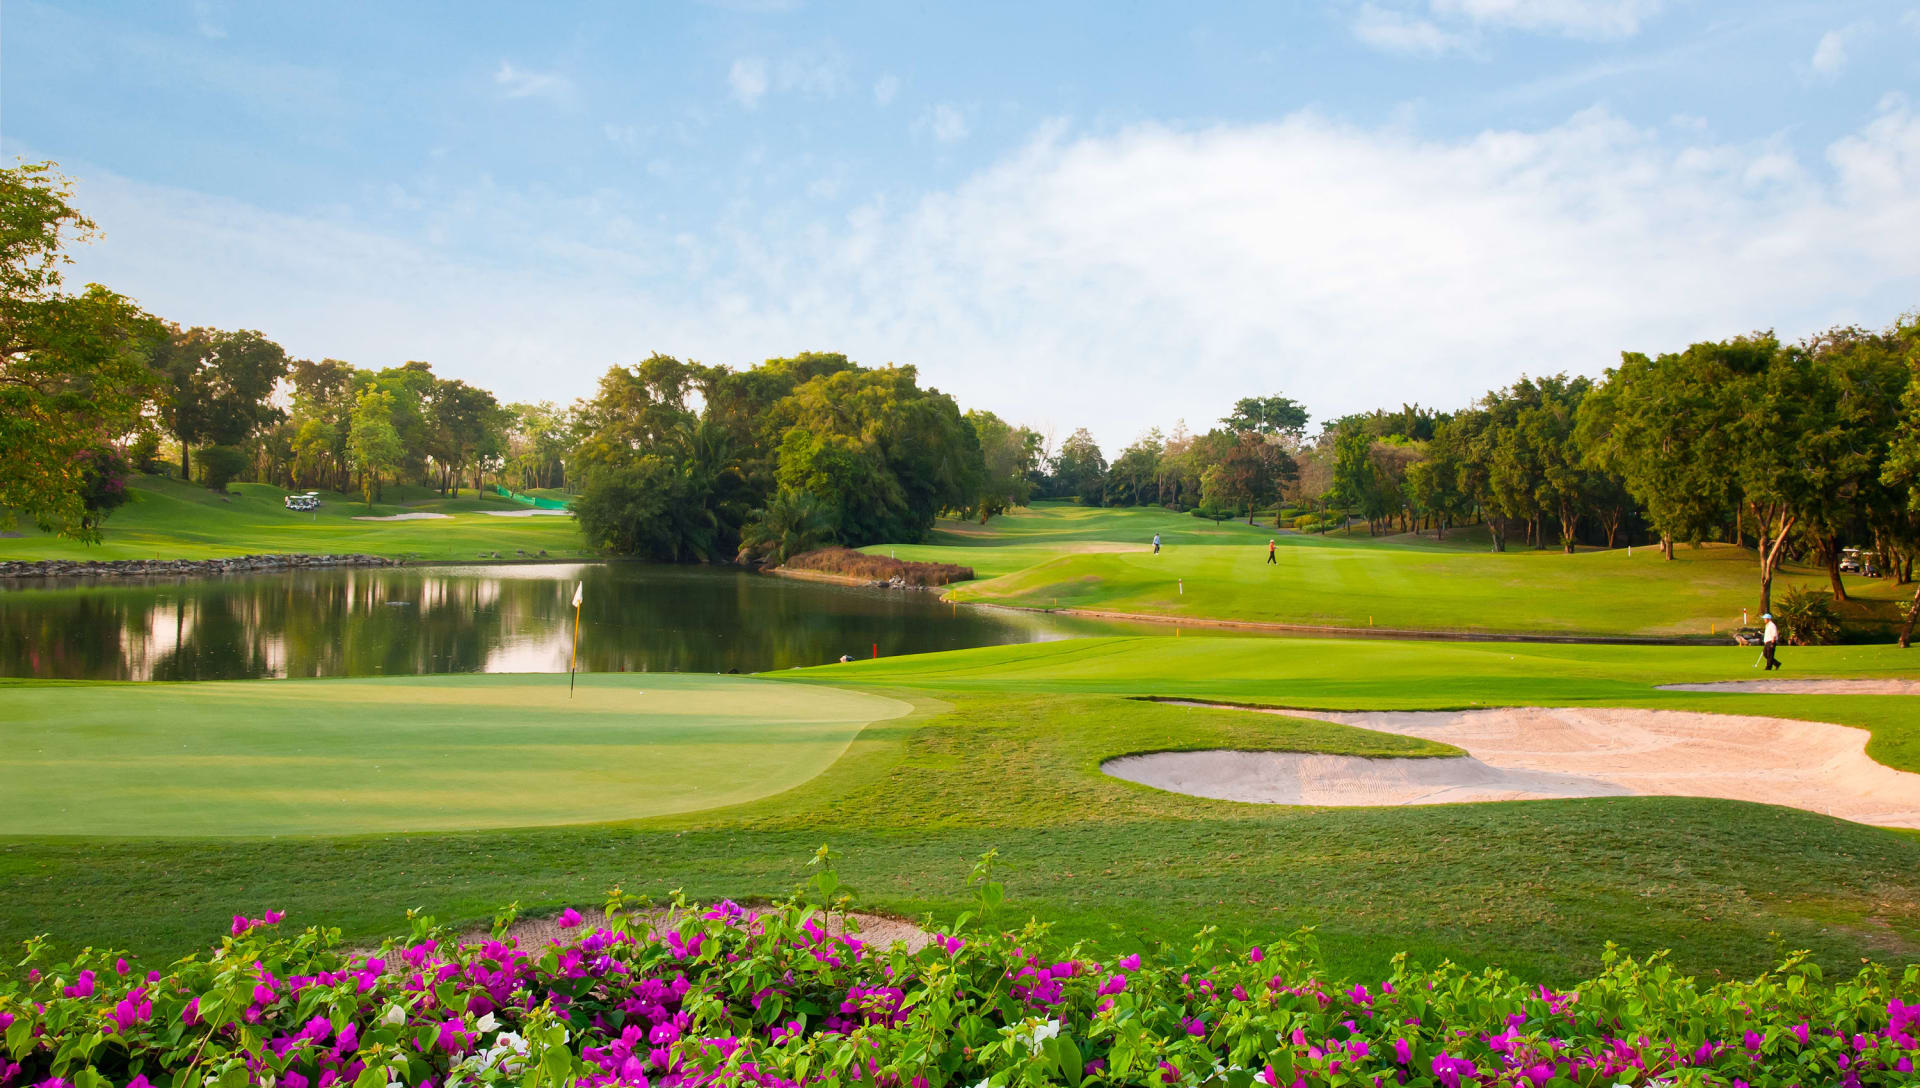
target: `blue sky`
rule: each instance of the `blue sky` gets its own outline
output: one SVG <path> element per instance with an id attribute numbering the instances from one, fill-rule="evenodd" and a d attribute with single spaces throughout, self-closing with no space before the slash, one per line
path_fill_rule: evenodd
<path id="1" fill-rule="evenodd" d="M 1453 408 L 1523 372 L 1601 371 L 1624 349 L 1655 351 L 1767 326 L 1793 338 L 1841 321 L 1885 325 L 1920 299 L 1920 0 L 1761 4 L 1671 0 L 1333 0 L 1259 4 L 451 4 L 9 3 L 0 12 L 0 152 L 61 163 L 105 237 L 79 254 L 76 277 L 100 280 L 181 323 L 260 328 L 296 354 L 380 366 L 417 358 L 518 400 L 585 396 L 605 367 L 656 351 L 734 366 L 810 348 L 908 364 L 963 401 L 1058 433 L 1089 425 L 1111 450 L 1181 417 L 1201 430 L 1242 394 L 1287 392 L 1324 417 L 1407 400 Z"/>

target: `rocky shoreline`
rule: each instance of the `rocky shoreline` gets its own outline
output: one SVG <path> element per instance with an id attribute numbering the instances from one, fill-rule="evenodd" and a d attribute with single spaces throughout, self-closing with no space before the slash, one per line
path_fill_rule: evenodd
<path id="1" fill-rule="evenodd" d="M 0 561 L 0 579 L 21 578 L 87 578 L 155 576 L 195 576 L 318 568 L 399 566 L 403 562 L 397 558 L 360 554 L 341 555 L 264 554 L 201 560 L 178 560 L 150 559 L 103 561 L 47 560 L 39 561 Z"/>

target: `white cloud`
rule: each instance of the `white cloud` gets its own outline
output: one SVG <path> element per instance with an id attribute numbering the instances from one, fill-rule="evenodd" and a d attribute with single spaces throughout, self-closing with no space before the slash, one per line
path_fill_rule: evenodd
<path id="1" fill-rule="evenodd" d="M 971 131 L 967 116 L 963 110 L 949 104 L 942 103 L 933 107 L 916 120 L 913 129 L 917 132 L 927 132 L 940 144 L 953 144 L 965 140 Z"/>
<path id="2" fill-rule="evenodd" d="M 755 108 L 770 86 L 766 62 L 758 58 L 741 58 L 734 61 L 729 71 L 728 80 L 732 95 L 743 107 L 750 109 Z"/>
<path id="3" fill-rule="evenodd" d="M 1406 128 L 1353 126 L 1303 112 L 1266 125 L 1147 126 L 1073 139 L 1056 126 L 957 186 L 910 201 L 876 201 L 842 217 L 772 226 L 752 212 L 682 234 L 649 234 L 626 193 L 521 193 L 487 187 L 429 197 L 421 222 L 386 232 L 126 181 L 73 162 L 78 204 L 105 228 L 104 241 L 78 251 L 74 280 L 100 280 L 180 322 L 266 329 L 298 356 L 347 358 L 367 366 L 420 357 L 512 399 L 585 394 L 604 367 L 653 349 L 736 365 L 805 348 L 843 350 L 868 363 L 916 363 L 929 383 L 1010 419 L 1090 425 L 1110 445 L 1177 418 L 1214 419 L 1238 396 L 1278 390 L 1307 401 L 1321 418 L 1404 400 L 1451 408 L 1525 373 L 1600 372 L 1624 349 L 1656 351 L 1769 326 L 1792 338 L 1844 321 L 1882 325 L 1920 299 L 1920 111 L 1896 96 L 1816 161 L 1796 158 L 1786 141 L 1734 146 L 1669 125 L 1647 130 L 1595 109 L 1538 130 L 1490 130 L 1462 140 L 1423 140 Z"/>
<path id="4" fill-rule="evenodd" d="M 1846 32 L 1839 30 L 1833 30 L 1824 34 L 1819 41 L 1810 62 L 1812 70 L 1819 75 L 1827 77 L 1836 77 L 1847 65 Z"/>
<path id="5" fill-rule="evenodd" d="M 566 76 L 551 72 L 539 72 L 518 68 L 504 59 L 492 78 L 507 98 L 542 98 L 557 102 L 570 99 L 573 93 L 573 84 Z"/>
<path id="6" fill-rule="evenodd" d="M 876 104 L 883 108 L 891 104 L 900 89 L 900 80 L 895 76 L 888 74 L 882 76 L 874 83 L 873 93 Z"/>
<path id="7" fill-rule="evenodd" d="M 1361 8 L 1352 26 L 1355 36 L 1364 43 L 1383 51 L 1406 54 L 1435 56 L 1468 48 L 1472 44 L 1466 36 L 1444 30 L 1432 21 L 1366 3 Z"/>
<path id="8" fill-rule="evenodd" d="M 1610 38 L 1632 36 L 1648 20 L 1664 7 L 1664 0 L 1430 0 L 1435 15 L 1457 16 L 1478 24 L 1588 38 Z"/>

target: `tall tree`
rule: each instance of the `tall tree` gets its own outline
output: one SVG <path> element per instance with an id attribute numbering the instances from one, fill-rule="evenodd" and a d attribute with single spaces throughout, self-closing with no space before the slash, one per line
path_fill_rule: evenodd
<path id="1" fill-rule="evenodd" d="M 1219 421 L 1231 432 L 1247 432 L 1284 439 L 1291 446 L 1298 446 L 1305 433 L 1310 417 L 1304 405 L 1290 398 L 1276 394 L 1271 396 L 1242 398 L 1236 402 L 1230 415 Z"/>
<path id="2" fill-rule="evenodd" d="M 238 447 L 252 438 L 260 429 L 283 418 L 285 413 L 272 400 L 277 385 L 290 371 L 285 350 L 259 332 L 176 327 L 154 354 L 154 366 L 164 385 L 159 409 L 162 421 L 180 443 L 182 478 L 191 478 L 191 449 L 202 446 Z"/>
<path id="3" fill-rule="evenodd" d="M 405 453 L 400 435 L 393 423 L 393 394 L 369 387 L 361 391 L 356 398 L 351 417 L 348 446 L 350 462 L 359 475 L 364 500 L 370 507 L 381 489 L 383 477 L 401 469 Z"/>
<path id="4" fill-rule="evenodd" d="M 983 472 L 979 495 L 972 511 L 983 525 L 991 518 L 1014 507 L 1027 505 L 1034 487 L 1033 477 L 1039 462 L 1041 436 L 1030 428 L 1011 426 L 989 411 L 975 410 L 966 413 L 966 419 L 975 431 L 982 453 Z"/>
<path id="5" fill-rule="evenodd" d="M 115 491 L 101 473 L 113 471 L 103 454 L 136 429 L 151 383 L 146 346 L 162 334 L 158 323 L 125 298 L 94 284 L 77 296 L 64 291 L 63 268 L 72 260 L 64 251 L 67 241 L 91 238 L 95 225 L 70 205 L 71 183 L 47 162 L 0 169 L 0 466 L 0 527 L 11 526 L 21 514 L 46 531 L 90 542 L 99 540 L 98 520 Z"/>
<path id="6" fill-rule="evenodd" d="M 1108 465 L 1097 442 L 1086 428 L 1078 428 L 1062 444 L 1051 463 L 1049 495 L 1062 498 L 1078 497 L 1084 505 L 1100 506 L 1104 493 L 1104 483 Z"/>

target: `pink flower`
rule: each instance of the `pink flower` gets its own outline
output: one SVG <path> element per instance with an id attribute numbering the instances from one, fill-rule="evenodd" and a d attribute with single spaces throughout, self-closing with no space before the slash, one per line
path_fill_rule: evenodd
<path id="1" fill-rule="evenodd" d="M 1250 962 L 1256 964 L 1261 963 L 1265 958 L 1263 950 L 1259 946 L 1255 946 L 1249 949 L 1248 956 Z"/>
<path id="2" fill-rule="evenodd" d="M 555 922 L 560 929 L 571 929 L 582 925 L 582 917 L 578 911 L 570 907 L 563 910 Z"/>
<path id="3" fill-rule="evenodd" d="M 1123 958 L 1119 962 L 1119 968 L 1130 971 L 1139 969 L 1141 962 L 1140 958 L 1136 953 Z"/>

